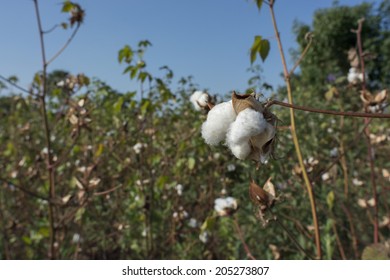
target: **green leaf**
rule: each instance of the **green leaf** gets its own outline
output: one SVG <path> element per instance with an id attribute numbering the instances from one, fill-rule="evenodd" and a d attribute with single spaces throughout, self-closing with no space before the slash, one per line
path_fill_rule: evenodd
<path id="1" fill-rule="evenodd" d="M 30 237 L 28 236 L 23 236 L 22 238 L 23 242 L 27 245 L 31 245 L 32 243 L 32 241 Z"/>
<path id="2" fill-rule="evenodd" d="M 145 115 L 149 107 L 150 103 L 149 99 L 148 101 L 147 99 L 141 107 L 141 114 L 144 115 Z"/>
<path id="3" fill-rule="evenodd" d="M 390 249 L 384 244 L 373 244 L 368 246 L 363 250 L 362 257 L 363 260 L 390 260 Z"/>
<path id="4" fill-rule="evenodd" d="M 98 147 L 98 148 L 95 153 L 95 157 L 99 157 L 103 152 L 104 148 L 104 146 L 101 142 Z"/>
<path id="5" fill-rule="evenodd" d="M 261 58 L 263 62 L 264 62 L 268 55 L 270 50 L 270 44 L 268 40 L 266 39 L 262 40 L 261 40 L 259 52 Z"/>
<path id="6" fill-rule="evenodd" d="M 71 11 L 74 6 L 74 3 L 73 3 L 69 1 L 64 1 L 63 3 L 62 12 L 67 13 Z"/>
<path id="7" fill-rule="evenodd" d="M 66 30 L 68 28 L 68 24 L 64 22 L 62 24 L 61 22 L 61 27 Z"/>
<path id="8" fill-rule="evenodd" d="M 341 76 L 337 78 L 336 78 L 335 82 L 336 84 L 340 84 L 346 82 L 347 81 L 347 77 L 345 76 Z"/>
<path id="9" fill-rule="evenodd" d="M 255 0 L 257 6 L 260 11 L 263 1 L 264 0 Z"/>
<path id="10" fill-rule="evenodd" d="M 262 41 L 262 37 L 260 36 L 255 36 L 254 41 L 250 50 L 250 55 L 251 65 L 256 60 L 256 56 L 260 49 L 260 46 Z"/>
<path id="11" fill-rule="evenodd" d="M 195 166 L 195 159 L 191 157 L 191 158 L 188 159 L 188 168 L 191 170 L 193 170 Z"/>
<path id="12" fill-rule="evenodd" d="M 122 74 L 126 74 L 126 73 L 131 71 L 132 70 L 134 66 L 130 65 L 129 66 L 125 68 Z"/>
<path id="13" fill-rule="evenodd" d="M 41 75 L 38 73 L 37 72 L 34 76 L 34 83 L 39 86 L 41 85 Z"/>
<path id="14" fill-rule="evenodd" d="M 118 55 L 118 59 L 119 63 L 123 63 L 121 62 L 124 61 L 127 63 L 131 63 L 131 61 L 133 57 L 134 54 L 133 51 L 130 46 L 127 45 L 119 51 Z"/>
<path id="15" fill-rule="evenodd" d="M 333 87 L 329 89 L 325 94 L 325 99 L 328 101 L 332 100 L 334 93 Z"/>
<path id="16" fill-rule="evenodd" d="M 75 215 L 74 222 L 77 222 L 81 220 L 84 213 L 85 212 L 85 208 L 83 207 L 79 209 L 78 209 Z"/>
<path id="17" fill-rule="evenodd" d="M 133 67 L 130 72 L 130 78 L 133 79 L 134 79 L 138 71 L 138 68 L 134 67 Z"/>
<path id="18" fill-rule="evenodd" d="M 119 113 L 121 111 L 123 103 L 124 103 L 124 99 L 123 96 L 119 98 L 117 102 L 115 102 L 113 106 L 114 112 L 115 113 Z"/>
<path id="19" fill-rule="evenodd" d="M 49 237 L 50 235 L 50 231 L 48 227 L 41 227 L 38 232 L 44 237 Z"/>
<path id="20" fill-rule="evenodd" d="M 151 41 L 145 40 L 143 40 L 139 42 L 138 45 L 140 47 L 147 47 L 153 45 L 149 42 Z"/>
<path id="21" fill-rule="evenodd" d="M 335 198 L 333 190 L 332 192 L 331 190 L 328 194 L 326 199 L 328 207 L 329 207 L 329 210 L 332 210 L 334 205 L 334 200 Z"/>
<path id="22" fill-rule="evenodd" d="M 203 232 L 207 230 L 211 230 L 213 227 L 215 223 L 215 218 L 214 216 L 211 216 L 207 217 L 205 221 L 203 223 L 200 229 L 201 229 L 201 232 Z"/>

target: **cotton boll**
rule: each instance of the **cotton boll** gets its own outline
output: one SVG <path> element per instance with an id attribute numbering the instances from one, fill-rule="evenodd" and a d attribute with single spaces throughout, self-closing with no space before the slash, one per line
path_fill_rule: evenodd
<path id="1" fill-rule="evenodd" d="M 228 144 L 231 151 L 236 158 L 243 160 L 247 158 L 251 152 L 251 147 L 249 143 L 249 141 L 242 141 L 244 142 L 234 144 L 232 143 Z"/>
<path id="2" fill-rule="evenodd" d="M 193 105 L 195 109 L 195 110 L 200 111 L 201 109 L 201 108 L 197 102 L 197 101 L 201 96 L 204 93 L 201 91 L 195 91 L 190 97 L 190 101 Z"/>
<path id="3" fill-rule="evenodd" d="M 349 72 L 347 78 L 349 83 L 354 84 L 354 85 L 358 83 L 363 81 L 363 73 L 360 72 L 359 69 L 353 67 L 349 69 Z M 365 75 L 366 80 L 367 79 L 367 75 Z"/>
<path id="4" fill-rule="evenodd" d="M 208 103 L 209 99 L 209 95 L 207 93 L 203 93 L 198 99 L 197 101 L 198 105 L 200 105 L 202 107 L 206 107 Z"/>
<path id="5" fill-rule="evenodd" d="M 264 118 L 262 114 L 252 109 L 247 108 L 238 115 L 234 123 L 230 126 L 227 137 L 229 142 L 234 143 L 239 143 L 244 141 L 248 141 L 250 137 L 254 136 L 263 132 L 267 127 L 267 123 Z"/>
<path id="6" fill-rule="evenodd" d="M 348 82 L 353 84 L 357 82 L 358 78 L 358 74 L 356 68 L 350 68 L 349 70 L 348 77 L 347 75 Z"/>
<path id="7" fill-rule="evenodd" d="M 193 105 L 195 109 L 195 110 L 200 111 L 202 108 L 207 106 L 209 98 L 209 96 L 208 94 L 201 91 L 196 91 L 191 95 L 190 100 L 190 101 Z"/>
<path id="8" fill-rule="evenodd" d="M 216 145 L 225 139 L 227 131 L 231 123 L 235 120 L 236 116 L 231 101 L 227 102 L 224 102 L 217 105 L 212 108 L 208 113 L 207 120 L 203 123 L 202 128 L 202 136 L 207 144 L 212 145 Z"/>
<path id="9" fill-rule="evenodd" d="M 267 123 L 262 114 L 252 109 L 248 108 L 240 112 L 235 121 L 235 122 L 230 125 L 227 135 L 227 143 L 232 152 L 237 158 L 242 159 L 247 158 L 251 151 L 251 147 L 249 143 L 250 138 L 256 136 L 262 138 L 264 137 L 268 139 L 268 134 L 262 135 L 266 130 L 269 126 L 273 127 Z"/>

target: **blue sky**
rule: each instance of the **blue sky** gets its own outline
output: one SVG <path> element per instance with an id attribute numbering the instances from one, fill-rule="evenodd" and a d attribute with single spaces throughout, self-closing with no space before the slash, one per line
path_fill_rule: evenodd
<path id="1" fill-rule="evenodd" d="M 241 90 L 245 89 L 250 75 L 247 70 L 250 65 L 249 50 L 255 35 L 261 35 L 271 40 L 271 50 L 266 62 L 262 64 L 264 80 L 274 86 L 284 82 L 280 77 L 282 67 L 271 23 L 268 7 L 264 5 L 260 13 L 252 0 L 93 0 L 76 0 L 86 11 L 85 22 L 69 48 L 50 66 L 49 70 L 63 69 L 76 74 L 82 72 L 89 76 L 99 78 L 118 90 L 123 92 L 138 89 L 137 85 L 129 80 L 128 76 L 122 74 L 125 65 L 119 65 L 117 58 L 118 50 L 126 44 L 135 47 L 138 41 L 148 39 L 153 45 L 145 54 L 148 70 L 154 75 L 159 75 L 161 66 L 168 65 L 174 72 L 176 79 L 193 74 L 196 83 L 203 89 L 207 89 L 212 93 L 224 94 L 234 89 Z M 27 87 L 36 71 L 41 68 L 41 61 L 37 28 L 32 0 L 1 0 L 0 19 L 0 74 L 6 76 L 15 75 L 19 77 L 21 86 Z M 286 51 L 296 46 L 292 28 L 294 20 L 311 23 L 313 14 L 316 9 L 330 7 L 333 1 L 323 0 L 277 0 L 275 10 L 284 47 Z M 46 29 L 67 19 L 68 15 L 60 13 L 62 0 L 40 0 L 41 16 Z M 50 57 L 62 46 L 70 32 L 59 29 L 46 36 L 47 56 Z M 339 0 L 339 5 L 355 5 L 364 2 L 356 0 Z M 291 66 L 292 61 L 287 59 Z"/>

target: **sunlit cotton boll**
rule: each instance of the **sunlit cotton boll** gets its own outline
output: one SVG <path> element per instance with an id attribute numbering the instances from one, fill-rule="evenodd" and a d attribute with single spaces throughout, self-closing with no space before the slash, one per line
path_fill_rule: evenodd
<path id="1" fill-rule="evenodd" d="M 349 83 L 354 84 L 358 83 L 363 81 L 363 73 L 360 73 L 358 69 L 353 67 L 349 69 L 349 72 L 347 78 Z M 366 77 L 367 79 L 367 74 Z"/>
<path id="2" fill-rule="evenodd" d="M 183 192 L 183 186 L 180 184 L 178 184 L 175 188 L 177 192 L 178 195 L 181 196 Z"/>
<path id="3" fill-rule="evenodd" d="M 133 149 L 137 155 L 138 154 L 142 152 L 141 151 L 145 146 L 146 148 L 146 144 L 140 143 L 136 143 L 133 147 Z"/>
<path id="4" fill-rule="evenodd" d="M 207 106 L 209 100 L 209 96 L 208 94 L 201 91 L 196 91 L 191 95 L 190 100 L 190 101 L 193 105 L 195 109 L 195 110 L 199 111 L 203 108 Z"/>
<path id="5" fill-rule="evenodd" d="M 188 225 L 192 228 L 196 228 L 198 224 L 197 220 L 195 218 L 191 218 L 188 222 Z"/>
<path id="6" fill-rule="evenodd" d="M 209 233 L 206 231 L 204 231 L 200 233 L 199 238 L 202 243 L 207 243 L 207 242 L 209 238 Z"/>
<path id="7" fill-rule="evenodd" d="M 225 139 L 228 129 L 231 123 L 235 120 L 236 116 L 232 105 L 232 101 L 224 102 L 217 105 L 212 108 L 209 112 L 207 116 L 207 120 L 203 123 L 202 128 L 202 136 L 207 144 L 212 145 L 216 145 Z"/>
<path id="8" fill-rule="evenodd" d="M 230 126 L 228 130 L 227 137 L 227 143 L 233 154 L 239 159 L 246 159 L 249 155 L 251 151 L 251 147 L 249 141 L 251 137 L 258 135 L 266 131 L 268 124 L 261 113 L 249 108 L 239 113 L 236 119 Z"/>
<path id="9" fill-rule="evenodd" d="M 232 212 L 237 209 L 237 201 L 235 198 L 231 197 L 228 197 L 224 198 L 219 198 L 215 199 L 214 204 L 214 209 L 220 217 L 221 216 L 226 216 L 230 214 Z"/>

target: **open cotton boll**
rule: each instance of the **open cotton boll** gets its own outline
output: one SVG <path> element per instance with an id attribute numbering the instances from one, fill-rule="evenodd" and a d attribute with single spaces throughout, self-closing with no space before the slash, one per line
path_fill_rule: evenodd
<path id="1" fill-rule="evenodd" d="M 246 159 L 251 152 L 251 147 L 249 142 L 250 138 L 260 134 L 264 132 L 267 128 L 269 124 L 266 121 L 261 113 L 254 110 L 250 108 L 247 108 L 239 113 L 236 119 L 230 126 L 227 135 L 227 143 L 232 152 L 237 158 L 242 159 Z"/>
<path id="2" fill-rule="evenodd" d="M 269 155 L 272 151 L 272 149 L 266 149 L 266 151 L 264 151 L 264 145 L 275 137 L 275 129 L 272 125 L 267 122 L 265 124 L 265 128 L 263 132 L 251 138 L 251 142 L 253 146 L 257 153 L 254 153 L 251 158 L 257 161 L 260 160 L 260 162 L 265 163 L 267 162 Z"/>
<path id="3" fill-rule="evenodd" d="M 243 160 L 247 158 L 251 152 L 251 147 L 249 143 L 249 141 L 242 141 L 244 142 L 236 143 L 232 143 L 228 144 L 230 149 L 234 156 L 238 158 L 239 159 Z"/>
<path id="4" fill-rule="evenodd" d="M 356 68 L 353 67 L 349 69 L 349 72 L 347 78 L 348 82 L 352 84 L 356 84 L 363 81 L 363 73 L 362 73 Z M 367 80 L 367 75 L 365 77 Z"/>
<path id="5" fill-rule="evenodd" d="M 234 144 L 249 141 L 249 137 L 250 138 L 261 133 L 266 129 L 268 124 L 261 113 L 254 110 L 249 107 L 238 114 L 237 118 L 231 125 L 228 132 L 227 136 L 227 140 L 228 144 L 230 143 Z"/>
<path id="6" fill-rule="evenodd" d="M 216 145 L 225 139 L 227 131 L 231 123 L 235 120 L 236 116 L 232 105 L 232 101 L 228 101 L 230 102 L 225 102 L 218 104 L 212 108 L 209 112 L 207 116 L 207 120 L 203 123 L 202 128 L 202 136 L 207 144 L 212 145 Z"/>
<path id="7" fill-rule="evenodd" d="M 205 107 L 206 105 L 207 107 L 208 98 L 208 94 L 201 91 L 196 91 L 191 95 L 190 100 L 190 101 L 193 105 L 195 109 L 195 110 L 199 111 L 203 108 L 201 106 Z"/>

